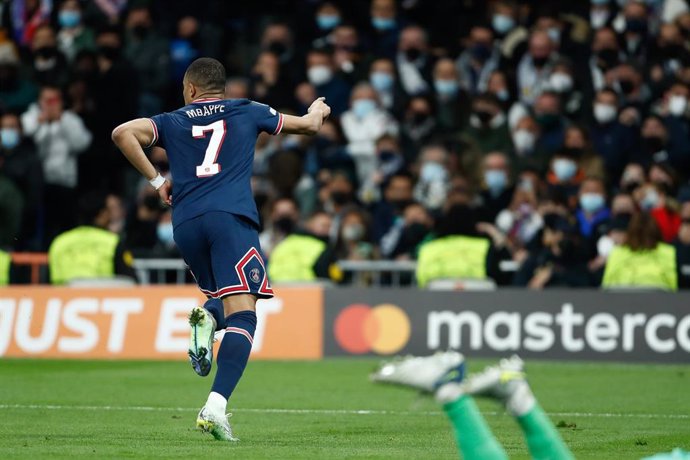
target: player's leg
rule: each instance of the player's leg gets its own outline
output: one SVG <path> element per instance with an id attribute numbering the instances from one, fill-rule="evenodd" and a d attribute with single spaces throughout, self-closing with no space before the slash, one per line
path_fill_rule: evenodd
<path id="1" fill-rule="evenodd" d="M 538 460 L 547 459 L 553 460 L 574 459 L 573 455 L 565 444 L 550 420 L 538 403 L 527 382 L 523 367 L 523 362 L 516 355 L 511 358 L 502 360 L 497 366 L 488 367 L 481 372 L 466 378 L 462 385 L 465 392 L 471 394 L 485 396 L 501 401 L 509 412 L 513 415 L 524 432 L 529 451 L 533 458 Z"/>
<path id="2" fill-rule="evenodd" d="M 464 377 L 464 359 L 458 352 L 440 352 L 428 357 L 408 357 L 385 363 L 370 377 L 373 381 L 404 385 L 430 393 L 435 391 L 437 401 L 441 404 L 452 425 L 458 446 L 465 460 L 502 460 L 507 458 L 504 450 L 494 436 L 473 399 L 463 391 L 461 383 Z"/>
<path id="3" fill-rule="evenodd" d="M 194 307 L 189 313 L 190 337 L 188 353 L 191 365 L 197 374 L 204 376 L 209 374 L 212 366 L 214 333 L 218 329 L 224 329 L 224 318 L 222 300 L 209 298 L 202 307 Z M 208 248 L 208 243 L 203 231 L 203 225 L 201 216 L 182 223 L 175 228 L 174 237 L 179 250 L 190 269 L 201 291 L 208 295 L 217 290 Z"/>
<path id="4" fill-rule="evenodd" d="M 207 214 L 205 228 L 209 236 L 212 264 L 218 288 L 214 295 L 223 298 L 225 333 L 217 354 L 217 371 L 209 397 L 199 419 L 204 419 L 204 410 L 212 417 L 217 419 L 225 414 L 228 401 L 243 373 L 249 358 L 257 322 L 255 308 L 257 298 L 272 296 L 263 261 L 259 250 L 258 235 L 255 228 L 247 222 L 227 213 L 220 212 Z"/>

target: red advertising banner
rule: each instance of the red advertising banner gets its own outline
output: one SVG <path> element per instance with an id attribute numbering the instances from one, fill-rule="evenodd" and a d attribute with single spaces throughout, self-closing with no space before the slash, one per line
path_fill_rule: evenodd
<path id="1" fill-rule="evenodd" d="M 82 358 L 117 359 L 184 359 L 187 353 L 189 330 L 186 317 L 191 308 L 204 302 L 205 298 L 194 286 L 153 286 L 118 289 L 70 288 L 23 286 L 15 286 L 0 289 L 0 357 Z M 322 356 L 323 312 L 323 293 L 320 287 L 276 289 L 276 298 L 258 301 L 257 308 L 258 323 L 252 353 L 254 359 L 317 359 Z"/>

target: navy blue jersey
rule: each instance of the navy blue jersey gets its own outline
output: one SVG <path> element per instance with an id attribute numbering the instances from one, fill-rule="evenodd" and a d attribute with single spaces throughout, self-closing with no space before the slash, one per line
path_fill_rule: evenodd
<path id="1" fill-rule="evenodd" d="M 177 226 L 185 221 L 212 211 L 223 211 L 248 218 L 258 226 L 259 219 L 250 184 L 256 139 L 261 131 L 276 135 L 282 130 L 283 116 L 269 106 L 245 99 L 222 100 L 218 99 L 201 99 L 173 112 L 160 114 L 151 118 L 154 130 L 154 143 L 166 150 L 171 170 L 173 186 L 173 225 Z"/>

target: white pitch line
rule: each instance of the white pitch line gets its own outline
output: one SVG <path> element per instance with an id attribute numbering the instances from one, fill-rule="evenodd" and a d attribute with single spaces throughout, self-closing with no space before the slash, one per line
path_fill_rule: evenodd
<path id="1" fill-rule="evenodd" d="M 143 411 L 164 412 L 168 411 L 179 412 L 187 412 L 198 411 L 198 408 L 178 407 L 127 406 L 60 405 L 40 404 L 0 404 L 0 410 L 7 409 L 48 410 L 117 411 Z M 338 415 L 438 415 L 443 412 L 437 411 L 355 410 L 337 409 L 290 409 L 268 408 L 235 408 L 233 412 L 245 412 L 279 414 L 315 414 Z M 548 416 L 561 417 L 589 417 L 612 418 L 648 418 L 679 419 L 683 420 L 690 419 L 690 415 L 684 414 L 660 414 L 638 413 L 600 413 L 578 412 L 548 412 Z M 489 411 L 482 414 L 491 416 L 502 415 L 504 412 Z"/>

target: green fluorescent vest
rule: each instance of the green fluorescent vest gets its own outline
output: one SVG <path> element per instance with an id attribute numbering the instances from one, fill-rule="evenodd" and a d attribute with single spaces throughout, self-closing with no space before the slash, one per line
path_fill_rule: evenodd
<path id="1" fill-rule="evenodd" d="M 0 286 L 9 285 L 9 274 L 10 270 L 11 258 L 10 254 L 6 252 L 0 250 Z"/>
<path id="2" fill-rule="evenodd" d="M 288 236 L 273 249 L 269 262 L 269 275 L 272 282 L 293 281 L 312 281 L 317 278 L 313 268 L 320 256 L 326 248 L 326 243 L 314 237 L 294 234 Z"/>
<path id="3" fill-rule="evenodd" d="M 616 246 L 608 257 L 602 283 L 602 287 L 623 286 L 633 286 L 657 288 L 668 290 L 677 290 L 677 276 L 675 247 L 660 242 L 654 250 L 633 251 L 626 246 Z"/>
<path id="4" fill-rule="evenodd" d="M 490 245 L 488 239 L 465 236 L 447 236 L 428 242 L 421 246 L 419 254 L 416 277 L 420 287 L 425 287 L 430 280 L 449 278 L 486 279 L 486 258 Z"/>
<path id="5" fill-rule="evenodd" d="M 106 230 L 90 226 L 81 226 L 61 234 L 51 243 L 49 250 L 49 263 L 51 284 L 63 284 L 75 278 L 106 278 L 114 275 L 114 261 L 116 249 L 119 239 L 118 235 Z"/>

